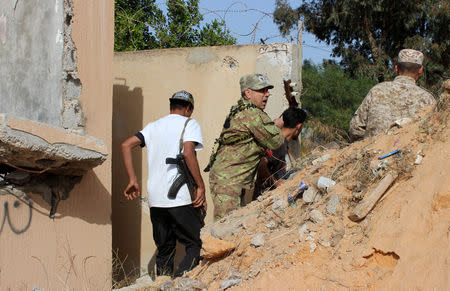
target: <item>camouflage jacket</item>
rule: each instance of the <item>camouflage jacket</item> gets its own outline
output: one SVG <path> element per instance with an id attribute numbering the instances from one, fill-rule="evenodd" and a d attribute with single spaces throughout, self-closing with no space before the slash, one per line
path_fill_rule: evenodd
<path id="1" fill-rule="evenodd" d="M 355 113 L 350 123 L 350 136 L 354 139 L 358 139 L 376 135 L 388 129 L 396 120 L 407 117 L 414 118 L 422 107 L 436 103 L 435 99 L 431 93 L 416 85 L 413 78 L 406 76 L 397 76 L 393 81 L 380 83 L 373 87 L 369 92 Z"/>
<path id="2" fill-rule="evenodd" d="M 228 128 L 223 128 L 221 136 L 225 139 L 235 139 L 240 137 L 250 136 L 250 139 L 235 144 L 223 145 L 218 149 L 215 161 L 210 171 L 210 184 L 213 191 L 226 191 L 227 185 L 239 185 L 243 188 L 250 188 L 253 184 L 258 164 L 266 149 L 276 149 L 283 145 L 284 141 L 284 137 L 281 131 L 264 111 L 256 107 L 251 107 L 238 112 L 231 118 Z M 251 102 L 241 97 L 240 102 L 247 104 Z"/>

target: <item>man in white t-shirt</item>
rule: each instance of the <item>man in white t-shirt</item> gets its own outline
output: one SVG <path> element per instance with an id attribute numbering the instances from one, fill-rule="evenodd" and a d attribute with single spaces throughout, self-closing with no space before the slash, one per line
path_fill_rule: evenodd
<path id="1" fill-rule="evenodd" d="M 200 235 L 200 230 L 203 225 L 203 221 L 198 214 L 196 208 L 204 206 L 206 210 L 205 187 L 200 172 L 195 151 L 203 149 L 201 129 L 197 121 L 193 119 L 189 119 L 193 112 L 194 106 L 193 95 L 185 91 L 178 91 L 170 99 L 170 114 L 154 122 L 150 123 L 142 130 L 122 143 L 122 152 L 125 168 L 129 177 L 129 183 L 123 193 L 129 201 L 140 196 L 140 189 L 132 162 L 131 150 L 138 146 L 147 147 L 148 167 L 149 176 L 147 181 L 148 199 L 153 230 L 153 237 L 158 250 L 156 258 L 157 275 L 172 275 L 176 277 L 182 276 L 184 272 L 190 270 L 198 264 L 200 257 L 201 242 Z M 185 183 L 178 191 L 174 200 L 168 197 L 169 189 L 179 175 L 176 165 L 172 164 L 166 164 L 166 158 L 175 158 L 180 150 L 180 138 L 183 133 L 183 148 L 182 152 L 188 167 L 197 185 L 194 202 L 192 201 L 188 187 Z M 177 240 L 186 247 L 186 255 L 178 267 L 177 271 L 173 274 L 173 269 L 175 250 Z"/>

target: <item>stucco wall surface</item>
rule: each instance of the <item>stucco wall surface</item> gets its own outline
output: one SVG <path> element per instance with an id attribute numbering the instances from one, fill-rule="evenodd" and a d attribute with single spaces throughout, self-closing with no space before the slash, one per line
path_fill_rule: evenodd
<path id="1" fill-rule="evenodd" d="M 62 84 L 61 80 L 63 55 L 63 0 L 49 1 L 27 1 L 1 0 L 0 6 L 0 113 L 12 113 L 32 120 L 60 126 L 61 122 L 62 98 Z"/>
<path id="2" fill-rule="evenodd" d="M 192 117 L 198 121 L 201 125 L 205 148 L 197 154 L 202 171 L 208 162 L 214 140 L 219 136 L 225 118 L 230 108 L 240 97 L 239 80 L 241 76 L 255 72 L 266 74 L 275 86 L 265 111 L 273 118 L 277 118 L 288 105 L 284 96 L 283 79 L 290 79 L 297 84 L 300 77 L 299 45 L 293 44 L 271 44 L 269 45 L 252 45 L 217 47 L 182 48 L 134 52 L 116 53 L 114 59 L 113 176 L 113 247 L 119 247 L 122 254 L 141 268 L 141 273 L 145 273 L 154 261 L 155 248 L 152 236 L 152 231 L 147 204 L 144 200 L 141 207 L 138 201 L 129 202 L 124 199 L 122 192 L 128 181 L 120 156 L 120 143 L 128 137 L 140 130 L 148 123 L 169 114 L 168 98 L 177 90 L 186 90 L 192 93 L 195 99 L 195 109 Z M 146 151 L 136 150 L 134 160 L 144 198 L 146 194 L 146 182 L 147 176 Z M 212 221 L 213 205 L 209 193 L 208 174 L 202 172 L 206 184 L 209 210 L 207 220 Z M 140 228 L 133 225 L 141 220 Z"/>
<path id="3" fill-rule="evenodd" d="M 0 195 L 0 224 L 5 217 L 5 222 L 0 227 L 0 290 L 31 290 L 35 287 L 45 290 L 111 290 L 111 161 L 109 157 L 103 164 L 88 172 L 70 193 L 68 199 L 60 202 L 57 212 L 53 220 L 48 217 L 50 207 L 38 194 L 28 193 L 29 199 L 25 197 L 18 198 L 11 195 Z M 104 0 L 93 1 L 73 0 L 73 14 L 72 37 L 77 48 L 79 77 L 84 86 L 79 97 L 86 118 L 86 134 L 102 140 L 110 155 L 111 145 L 113 35 L 114 6 L 112 1 Z M 45 11 L 39 8 L 53 2 L 51 8 L 54 12 L 56 1 L 32 1 L 36 11 L 29 10 L 28 20 L 24 24 L 27 28 L 35 12 L 37 23 L 33 24 L 40 33 L 36 37 L 45 38 L 44 34 L 55 29 L 52 25 L 46 30 L 39 26 L 44 19 Z M 42 70 L 41 74 L 50 78 L 53 74 L 37 60 L 32 58 L 23 63 L 18 57 L 16 61 L 18 66 L 25 64 L 28 70 Z M 35 82 L 24 86 L 31 91 L 39 86 Z M 19 6 L 30 1 L 5 1 Z M 60 84 L 63 80 L 60 73 L 52 82 Z M 24 117 L 32 120 L 32 115 L 24 112 Z M 22 94 L 15 97 L 22 101 Z M 52 45 L 55 40 L 49 41 L 47 45 Z M 28 35 L 29 31 L 18 32 Z M 57 88 L 58 94 L 61 101 L 61 94 Z M 47 89 L 53 94 L 54 89 Z M 0 59 L 4 62 L 4 54 Z"/>

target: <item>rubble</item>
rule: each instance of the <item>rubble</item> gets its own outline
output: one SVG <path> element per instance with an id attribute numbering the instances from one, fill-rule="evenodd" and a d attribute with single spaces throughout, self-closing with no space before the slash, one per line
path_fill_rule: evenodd
<path id="1" fill-rule="evenodd" d="M 295 177 L 272 191 L 266 192 L 255 201 L 230 214 L 220 221 L 206 225 L 202 232 L 217 240 L 235 244 L 223 256 L 212 258 L 205 258 L 198 267 L 187 274 L 192 279 L 204 283 L 208 290 L 296 290 L 301 289 L 318 290 L 326 288 L 330 290 L 447 289 L 446 255 L 441 252 L 449 247 L 447 238 L 450 203 L 448 177 L 450 168 L 442 157 L 450 156 L 447 124 L 424 122 L 406 123 L 402 128 L 396 128 L 395 135 L 382 134 L 372 139 L 366 139 L 341 149 L 331 149 L 321 152 L 321 157 L 328 155 L 332 157 L 315 165 L 310 164 L 317 156 L 305 158 L 304 168 L 298 171 Z M 301 181 L 310 186 L 302 198 L 288 206 L 287 195 L 295 193 Z M 379 156 L 392 152 L 393 147 L 400 149 L 401 155 L 393 154 L 388 159 L 378 160 Z M 426 158 L 426 162 L 417 167 L 412 167 L 418 155 Z M 431 131 L 419 131 L 424 123 Z M 426 117 L 422 116 L 419 120 L 434 120 Z M 359 218 L 351 221 L 352 214 Z M 434 137 L 439 138 L 439 142 L 432 141 Z"/>
<path id="2" fill-rule="evenodd" d="M 331 179 L 330 179 L 326 177 L 320 176 L 322 177 L 319 177 L 317 184 L 318 189 L 322 190 L 322 191 L 326 192 L 332 187 L 337 184 L 336 183 L 336 182 Z"/>
<path id="3" fill-rule="evenodd" d="M 327 213 L 331 215 L 336 215 L 337 209 L 339 202 L 339 195 L 335 194 L 333 194 L 330 198 L 327 205 L 326 210 Z"/>

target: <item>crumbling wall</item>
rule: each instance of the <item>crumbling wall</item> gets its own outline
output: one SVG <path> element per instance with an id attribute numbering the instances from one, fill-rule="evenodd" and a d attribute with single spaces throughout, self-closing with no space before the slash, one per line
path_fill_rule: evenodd
<path id="1" fill-rule="evenodd" d="M 84 118 L 78 98 L 81 93 L 81 83 L 78 76 L 76 48 L 72 40 L 71 34 L 73 17 L 73 0 L 39 1 L 8 0 L 0 2 L 0 90 L 0 113 L 8 113 L 34 121 L 40 122 L 76 131 L 83 132 Z"/>
<path id="2" fill-rule="evenodd" d="M 62 123 L 63 128 L 80 132 L 84 132 L 85 121 L 80 102 L 78 98 L 81 95 L 82 85 L 78 75 L 77 62 L 77 50 L 72 38 L 73 10 L 73 0 L 64 0 L 64 43 L 63 64 L 63 100 Z"/>
<path id="3" fill-rule="evenodd" d="M 204 144 L 204 149 L 198 153 L 200 168 L 204 168 L 208 162 L 214 140 L 219 136 L 225 118 L 230 108 L 241 97 L 239 83 L 240 76 L 256 72 L 266 74 L 275 87 L 271 92 L 266 111 L 273 118 L 278 117 L 288 105 L 285 97 L 283 79 L 298 83 L 301 62 L 298 58 L 300 48 L 298 44 L 278 43 L 277 44 L 184 48 L 116 53 L 114 61 L 115 88 L 114 93 L 114 112 L 113 135 L 113 154 L 120 153 L 120 143 L 126 138 L 141 129 L 148 123 L 169 113 L 169 105 L 168 98 L 177 90 L 187 90 L 193 94 L 196 104 L 193 117 L 201 124 Z M 136 210 L 139 206 L 131 202 L 124 203 L 123 188 L 128 182 L 120 156 L 113 158 L 114 179 L 113 184 L 113 249 L 119 249 L 119 257 L 126 258 L 128 263 L 135 263 L 134 268 L 139 268 L 142 274 L 151 270 L 151 259 L 155 252 L 147 201 L 142 202 L 142 213 L 138 215 Z M 145 151 L 139 163 L 134 163 L 141 177 L 142 195 L 147 196 L 145 187 L 148 174 Z M 212 220 L 213 204 L 208 193 L 208 220 Z M 142 218 L 140 231 L 130 227 L 128 221 L 138 221 Z M 203 172 L 203 178 L 209 193 L 208 175 Z M 140 240 L 133 239 L 140 236 Z"/>
<path id="4" fill-rule="evenodd" d="M 111 164 L 108 151 L 111 147 L 113 31 L 114 27 L 114 2 L 109 0 L 84 1 L 79 0 L 28 1 L 22 0 L 1 0 L 0 5 L 0 190 L 0 290 L 111 290 Z"/>

